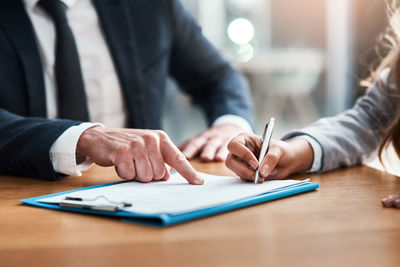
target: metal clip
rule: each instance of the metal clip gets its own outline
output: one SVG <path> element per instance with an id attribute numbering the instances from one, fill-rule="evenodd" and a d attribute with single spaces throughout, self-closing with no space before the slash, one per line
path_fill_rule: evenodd
<path id="1" fill-rule="evenodd" d="M 60 206 L 67 207 L 75 208 L 88 209 L 94 210 L 109 211 L 115 212 L 127 207 L 131 207 L 133 203 L 122 202 L 118 202 L 110 200 L 105 196 L 101 195 L 91 199 L 86 199 L 78 197 L 71 197 L 67 196 L 60 202 Z M 91 203 L 89 202 L 94 202 L 99 199 L 103 199 L 107 202 L 110 204 Z"/>

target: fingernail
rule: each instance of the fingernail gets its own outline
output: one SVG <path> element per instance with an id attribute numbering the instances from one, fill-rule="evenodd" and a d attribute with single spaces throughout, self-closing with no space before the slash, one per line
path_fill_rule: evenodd
<path id="1" fill-rule="evenodd" d="M 382 204 L 387 207 L 388 207 L 392 206 L 391 199 L 390 195 L 389 197 L 386 197 L 382 199 Z"/>
<path id="2" fill-rule="evenodd" d="M 216 156 L 215 159 L 215 161 L 220 162 L 222 162 L 226 160 L 226 157 Z"/>
<path id="3" fill-rule="evenodd" d="M 205 155 L 207 156 L 201 156 L 201 160 L 205 162 L 209 162 L 213 160 L 209 155 Z"/>
<path id="4" fill-rule="evenodd" d="M 267 165 L 263 166 L 260 172 L 263 177 L 267 177 L 269 173 L 269 167 L 270 166 Z"/>
<path id="5" fill-rule="evenodd" d="M 204 183 L 204 179 L 199 176 L 195 176 L 197 177 L 193 180 L 193 184 L 198 185 L 203 185 Z"/>
<path id="6" fill-rule="evenodd" d="M 255 170 L 257 170 L 258 166 L 259 168 L 258 162 L 257 162 L 254 160 L 250 160 L 249 163 L 250 167 L 254 169 Z"/>
<path id="7" fill-rule="evenodd" d="M 268 178 L 271 178 L 269 179 L 274 178 L 277 176 L 277 170 L 273 170 L 268 176 Z"/>
<path id="8" fill-rule="evenodd" d="M 400 199 L 396 199 L 394 202 L 394 206 L 397 208 L 400 208 Z"/>

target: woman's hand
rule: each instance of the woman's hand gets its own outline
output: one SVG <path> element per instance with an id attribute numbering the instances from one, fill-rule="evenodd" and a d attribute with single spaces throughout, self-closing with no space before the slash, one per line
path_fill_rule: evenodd
<path id="1" fill-rule="evenodd" d="M 399 208 L 400 210 L 400 192 L 390 195 L 389 196 L 382 199 L 382 202 L 385 207 L 390 207 Z"/>
<path id="2" fill-rule="evenodd" d="M 225 165 L 238 175 L 242 179 L 250 181 L 254 181 L 255 171 L 259 168 L 259 172 L 260 176 L 259 181 L 261 183 L 269 179 L 282 179 L 293 173 L 304 171 L 308 170 L 311 166 L 313 161 L 313 150 L 309 143 L 303 139 L 297 139 L 287 142 L 276 140 L 271 140 L 268 152 L 259 165 L 258 158 L 261 148 L 261 137 L 255 135 L 244 133 L 234 138 L 228 145 L 229 154 Z"/>

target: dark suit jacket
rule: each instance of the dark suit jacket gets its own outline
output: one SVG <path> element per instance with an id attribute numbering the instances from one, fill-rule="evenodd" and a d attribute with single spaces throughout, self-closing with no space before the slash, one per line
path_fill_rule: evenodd
<path id="1" fill-rule="evenodd" d="M 182 6 L 178 0 L 94 0 L 94 4 L 99 16 L 100 22 L 116 68 L 125 99 L 129 117 L 129 127 L 155 129 L 160 128 L 161 113 L 167 77 L 171 75 L 185 92 L 191 95 L 194 102 L 202 107 L 210 124 L 222 114 L 235 114 L 252 121 L 249 92 L 246 83 L 241 74 L 236 71 L 223 59 L 212 45 L 205 39 L 193 18 Z M 0 173 L 23 176 L 35 177 L 52 180 L 61 177 L 53 170 L 49 155 L 49 150 L 54 141 L 68 128 L 81 122 L 65 120 L 46 120 L 46 101 L 43 72 L 33 27 L 27 14 L 22 0 L 1 0 L 0 5 Z"/>

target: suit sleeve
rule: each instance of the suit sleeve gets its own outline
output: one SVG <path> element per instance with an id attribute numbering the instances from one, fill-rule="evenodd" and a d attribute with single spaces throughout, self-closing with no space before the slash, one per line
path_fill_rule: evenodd
<path id="1" fill-rule="evenodd" d="M 319 142 L 322 148 L 322 163 L 320 171 L 327 171 L 342 167 L 352 166 L 360 163 L 366 158 L 376 151 L 383 137 L 387 128 L 392 124 L 398 113 L 400 105 L 398 98 L 391 95 L 395 90 L 388 81 L 388 70 L 385 70 L 381 77 L 372 87 L 368 89 L 365 95 L 358 99 L 354 107 L 334 117 L 324 118 L 305 128 L 288 134 L 282 139 L 287 139 L 302 135 L 309 135 Z"/>
<path id="2" fill-rule="evenodd" d="M 64 120 L 51 120 L 40 118 L 28 118 L 19 116 L 11 113 L 3 109 L 0 109 L 0 173 L 7 175 L 21 176 L 45 179 L 46 180 L 56 180 L 64 176 L 56 173 L 53 168 L 49 153 L 50 148 L 56 139 L 68 128 L 79 123 L 74 121 Z"/>
<path id="3" fill-rule="evenodd" d="M 254 127 L 251 97 L 247 82 L 241 73 L 231 67 L 229 63 L 223 59 L 219 53 L 202 34 L 201 30 L 194 19 L 187 10 L 184 9 L 179 0 L 173 0 L 171 6 L 171 17 L 174 37 L 173 42 L 170 63 L 170 73 L 176 80 L 182 89 L 192 97 L 194 104 L 200 105 L 205 112 L 210 125 L 219 117 L 226 114 L 230 114 L 240 116 L 245 119 Z"/>

